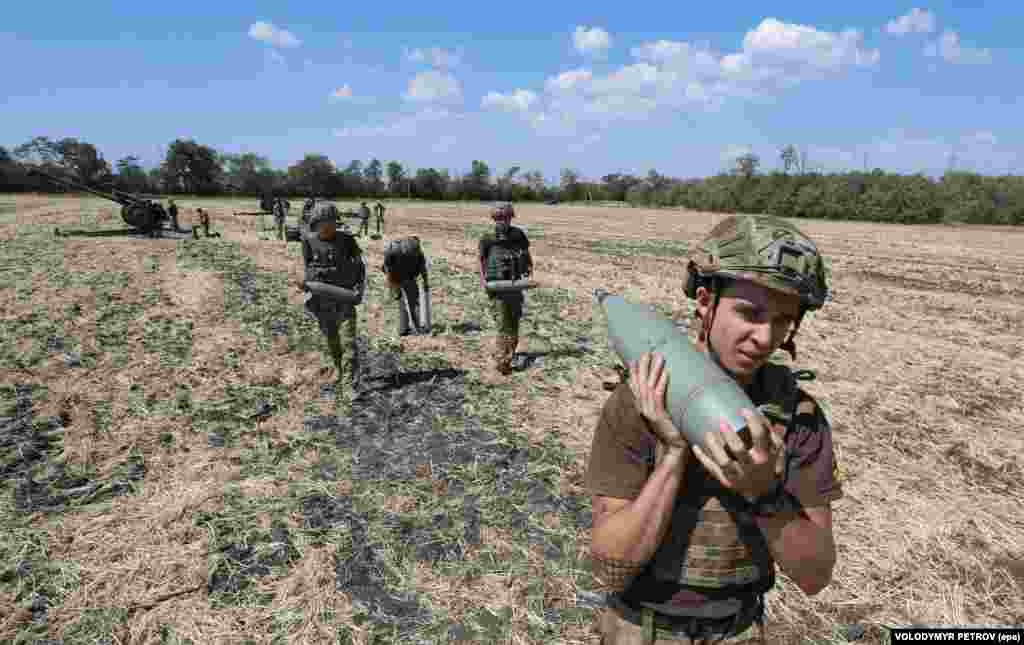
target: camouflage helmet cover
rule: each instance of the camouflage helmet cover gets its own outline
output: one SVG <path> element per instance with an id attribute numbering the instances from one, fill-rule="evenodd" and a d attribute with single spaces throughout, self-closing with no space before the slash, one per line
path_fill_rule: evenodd
<path id="1" fill-rule="evenodd" d="M 339 218 L 337 207 L 333 204 L 317 204 L 312 215 L 310 216 L 308 224 L 311 230 L 316 229 L 319 224 L 326 221 L 337 223 Z"/>
<path id="2" fill-rule="evenodd" d="M 510 203 L 506 203 L 494 207 L 491 211 L 491 218 L 496 220 L 507 217 L 511 218 L 515 216 L 514 209 Z"/>
<path id="3" fill-rule="evenodd" d="M 771 289 L 800 296 L 802 307 L 814 311 L 824 305 L 828 291 L 823 260 L 815 243 L 793 225 L 779 218 L 765 215 L 741 215 L 728 217 L 716 225 L 691 256 L 688 271 L 696 271 L 699 276 L 748 280 Z"/>

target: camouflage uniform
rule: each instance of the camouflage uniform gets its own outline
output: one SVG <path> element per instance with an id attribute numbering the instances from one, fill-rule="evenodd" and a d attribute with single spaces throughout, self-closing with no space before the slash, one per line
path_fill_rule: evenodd
<path id="1" fill-rule="evenodd" d="M 176 232 L 181 230 L 179 225 L 178 216 L 178 208 L 173 199 L 169 201 L 168 211 L 173 227 Z"/>
<path id="2" fill-rule="evenodd" d="M 529 240 L 521 229 L 511 226 L 509 222 L 515 214 L 510 204 L 495 208 L 491 216 L 496 222 L 495 232 L 484 234 L 479 243 L 479 255 L 482 287 L 485 282 L 495 280 L 515 280 L 529 276 L 532 272 L 532 258 L 529 251 Z M 499 373 L 507 375 L 512 371 L 512 362 L 517 346 L 525 296 L 523 292 L 488 294 L 489 302 L 497 330 L 493 359 L 495 368 Z"/>
<path id="3" fill-rule="evenodd" d="M 418 236 L 390 241 L 385 251 L 385 260 L 381 269 L 388 277 L 388 284 L 393 298 L 399 302 L 400 310 L 398 336 L 407 336 L 413 328 L 419 333 L 429 333 L 429 328 L 421 327 L 421 304 L 426 307 L 426 303 L 420 303 L 418 279 L 422 275 L 424 292 L 429 292 L 429 281 L 426 258 L 422 251 Z"/>
<path id="4" fill-rule="evenodd" d="M 306 281 L 315 281 L 363 292 L 366 278 L 365 265 L 361 249 L 351 234 L 339 228 L 333 240 L 321 240 L 317 234 L 318 225 L 327 220 L 336 222 L 338 215 L 336 207 L 332 204 L 318 204 L 310 218 L 310 231 L 303 240 Z M 356 340 L 357 314 L 355 305 L 337 302 L 327 298 L 307 292 L 306 309 L 317 319 L 322 333 L 326 336 L 328 353 L 338 371 L 338 379 L 343 385 L 355 387 L 359 381 L 359 361 Z M 349 358 L 345 362 L 346 351 Z"/>
<path id="5" fill-rule="evenodd" d="M 284 229 L 286 216 L 285 213 L 285 202 L 280 199 L 274 200 L 273 209 L 275 226 L 277 231 L 278 239 L 283 241 L 284 237 Z"/>
<path id="6" fill-rule="evenodd" d="M 660 544 L 646 562 L 628 563 L 593 555 L 601 579 L 612 590 L 598 627 L 605 645 L 687 644 L 764 639 L 764 595 L 775 586 L 775 560 L 756 517 L 770 516 L 788 522 L 797 521 L 800 508 L 821 509 L 843 496 L 830 425 L 822 408 L 797 382 L 806 375 L 770 361 L 761 366 L 743 390 L 767 415 L 774 430 L 784 437 L 784 452 L 777 466 L 775 490 L 753 501 L 722 485 L 691 453 L 674 499 L 669 501 L 672 517 Z M 698 247 L 688 266 L 687 297 L 694 298 L 699 287 L 708 289 L 714 301 L 700 334 L 711 359 L 719 362 L 709 337 L 719 299 L 728 280 L 743 279 L 773 290 L 800 295 L 800 314 L 781 347 L 794 354 L 793 337 L 805 312 L 822 308 L 827 295 L 823 263 L 814 243 L 785 221 L 764 216 L 732 216 L 722 221 Z M 636 500 L 644 491 L 666 448 L 648 419 L 640 411 L 630 386 L 623 382 L 607 400 L 597 421 L 584 482 L 592 497 Z"/>
<path id="7" fill-rule="evenodd" d="M 362 201 L 359 213 L 360 219 L 361 221 L 359 234 L 362 236 L 368 235 L 369 222 L 371 215 L 370 210 L 366 203 Z"/>
<path id="8" fill-rule="evenodd" d="M 375 207 L 376 213 L 376 221 L 377 229 L 376 231 L 378 235 L 382 234 L 383 230 L 384 218 L 385 206 L 380 202 L 378 202 Z"/>

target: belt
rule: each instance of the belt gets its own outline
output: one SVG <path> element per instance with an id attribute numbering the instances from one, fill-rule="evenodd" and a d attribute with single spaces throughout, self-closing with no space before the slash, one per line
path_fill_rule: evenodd
<path id="1" fill-rule="evenodd" d="M 745 602 L 741 610 L 734 615 L 721 618 L 711 618 L 695 616 L 673 616 L 661 613 L 646 607 L 638 607 L 628 603 L 616 594 L 609 597 L 609 607 L 625 620 L 641 627 L 649 634 L 655 630 L 663 632 L 669 638 L 685 637 L 694 640 L 712 637 L 722 639 L 733 636 L 745 630 L 755 622 L 760 622 L 761 613 L 759 597 L 753 603 Z"/>

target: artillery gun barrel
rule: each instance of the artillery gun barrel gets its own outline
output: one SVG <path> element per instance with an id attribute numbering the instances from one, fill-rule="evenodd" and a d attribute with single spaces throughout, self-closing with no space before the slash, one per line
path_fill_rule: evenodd
<path id="1" fill-rule="evenodd" d="M 131 200 L 123 198 L 119 198 L 116 194 L 104 192 L 65 178 L 55 176 L 38 169 L 39 168 L 29 168 L 27 172 L 28 176 L 37 175 L 42 176 L 58 184 L 89 193 L 120 204 L 124 206 L 130 205 L 142 200 Z"/>

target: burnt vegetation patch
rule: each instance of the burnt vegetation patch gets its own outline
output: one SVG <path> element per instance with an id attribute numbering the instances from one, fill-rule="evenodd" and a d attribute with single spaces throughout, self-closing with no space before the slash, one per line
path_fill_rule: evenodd
<path id="1" fill-rule="evenodd" d="M 143 454 L 134 451 L 110 473 L 101 474 L 90 468 L 69 465 L 49 458 L 61 452 L 66 427 L 72 420 L 66 415 L 37 418 L 33 410 L 34 406 L 33 395 L 45 396 L 45 388 L 26 384 L 0 388 L 0 401 L 4 416 L 0 418 L 0 475 L 4 487 L 13 497 L 13 506 L 19 513 L 64 512 L 69 506 L 106 500 L 116 496 L 131 493 L 147 473 Z"/>

